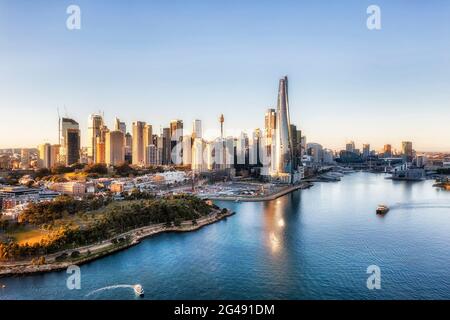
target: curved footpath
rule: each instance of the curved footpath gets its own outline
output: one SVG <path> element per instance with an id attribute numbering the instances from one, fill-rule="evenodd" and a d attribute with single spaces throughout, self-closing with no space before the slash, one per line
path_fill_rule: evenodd
<path id="1" fill-rule="evenodd" d="M 167 232 L 188 232 L 197 230 L 205 226 L 221 220 L 235 214 L 235 213 L 228 210 L 226 214 L 219 214 L 220 210 L 216 210 L 210 214 L 197 220 L 197 224 L 193 225 L 191 220 L 182 222 L 180 226 L 167 227 L 163 224 L 153 225 L 132 230 L 101 242 L 86 246 L 62 251 L 44 256 L 47 263 L 40 265 L 34 265 L 31 260 L 6 263 L 0 263 L 0 277 L 6 276 L 21 275 L 36 273 L 41 273 L 66 269 L 72 265 L 80 265 L 100 258 L 130 247 L 139 244 L 142 239 L 162 233 Z M 69 255 L 74 251 L 78 251 L 81 256 L 77 259 L 69 259 L 69 261 L 59 262 L 55 261 L 55 258 L 65 253 Z M 113 244 L 111 240 L 127 237 L 131 240 L 123 244 Z"/>

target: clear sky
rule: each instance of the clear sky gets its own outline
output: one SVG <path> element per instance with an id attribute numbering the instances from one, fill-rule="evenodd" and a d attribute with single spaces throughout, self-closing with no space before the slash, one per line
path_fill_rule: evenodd
<path id="1" fill-rule="evenodd" d="M 32 147 L 44 142 L 57 143 L 57 109 L 81 123 L 83 145 L 86 140 L 87 117 L 91 113 L 102 109 L 109 126 L 117 114 L 130 127 L 132 120 L 148 121 L 158 129 L 174 118 L 183 119 L 188 129 L 195 118 L 202 119 L 205 130 L 218 128 L 218 116 L 224 112 L 226 128 L 236 130 L 263 127 L 264 113 L 268 106 L 275 106 L 279 77 L 289 75 L 291 120 L 303 130 L 309 142 L 317 142 L 334 149 L 342 148 L 347 140 L 355 140 L 358 147 L 368 142 L 376 149 L 389 142 L 398 148 L 402 140 L 413 140 L 415 149 L 425 151 L 450 151 L 450 0 L 328 0 L 294 1 L 280 0 L 149 0 L 143 1 L 93 0 L 0 0 L 0 147 Z M 81 30 L 69 31 L 66 27 L 66 7 L 75 3 L 81 7 Z M 371 31 L 366 28 L 367 8 L 371 3 L 381 7 L 382 30 Z"/>

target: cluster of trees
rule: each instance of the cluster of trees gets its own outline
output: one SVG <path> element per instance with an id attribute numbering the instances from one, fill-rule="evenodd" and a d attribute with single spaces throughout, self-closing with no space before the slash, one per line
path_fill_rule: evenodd
<path id="1" fill-rule="evenodd" d="M 82 200 L 75 200 L 72 196 L 63 195 L 58 197 L 51 201 L 35 203 L 30 203 L 19 215 L 18 219 L 19 223 L 27 223 L 37 225 L 51 223 L 67 215 L 73 215 L 79 212 L 84 212 L 97 210 L 108 204 L 111 200 L 108 198 L 101 197 L 95 198 L 90 198 Z"/>
<path id="2" fill-rule="evenodd" d="M 197 197 L 186 195 L 179 195 L 166 198 L 143 199 L 114 203 L 105 207 L 101 211 L 101 217 L 82 227 L 66 224 L 52 231 L 38 243 L 31 245 L 26 244 L 20 245 L 13 241 L 5 243 L 0 243 L 0 259 L 14 259 L 44 255 L 66 249 L 93 243 L 113 237 L 118 234 L 134 229 L 154 224 L 163 223 L 167 225 L 180 225 L 182 221 L 197 221 L 197 219 L 210 213 L 213 207 Z M 35 224 L 55 222 L 63 216 L 63 212 L 70 214 L 82 211 L 86 212 L 97 209 L 105 205 L 105 203 L 88 200 L 77 201 L 70 197 L 64 196 L 53 202 L 48 202 L 32 205 L 20 217 L 20 223 L 31 223 Z"/>

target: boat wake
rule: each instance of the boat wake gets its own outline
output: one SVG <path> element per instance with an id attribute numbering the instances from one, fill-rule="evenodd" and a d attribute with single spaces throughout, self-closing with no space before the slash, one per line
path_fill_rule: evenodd
<path id="1" fill-rule="evenodd" d="M 441 203 L 443 204 L 437 203 L 430 203 L 428 202 L 416 203 L 412 202 L 414 203 L 396 203 L 389 208 L 394 209 L 450 209 L 450 204 L 446 203 Z"/>
<path id="2" fill-rule="evenodd" d="M 88 297 L 99 293 L 105 291 L 112 290 L 120 288 L 128 288 L 132 290 L 133 293 L 134 291 L 134 287 L 136 286 L 132 285 L 121 284 L 117 285 L 109 286 L 98 289 L 95 290 L 88 293 L 85 297 Z"/>

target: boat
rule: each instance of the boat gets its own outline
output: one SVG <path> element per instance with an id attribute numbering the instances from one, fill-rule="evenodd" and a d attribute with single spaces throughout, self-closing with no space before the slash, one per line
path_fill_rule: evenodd
<path id="1" fill-rule="evenodd" d="M 385 205 L 379 205 L 376 210 L 376 213 L 379 214 L 385 214 L 389 211 L 389 207 Z"/>
<path id="2" fill-rule="evenodd" d="M 139 284 L 134 285 L 133 287 L 135 294 L 141 297 L 145 296 L 144 295 L 144 290 L 142 286 Z"/>

